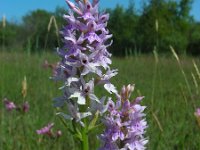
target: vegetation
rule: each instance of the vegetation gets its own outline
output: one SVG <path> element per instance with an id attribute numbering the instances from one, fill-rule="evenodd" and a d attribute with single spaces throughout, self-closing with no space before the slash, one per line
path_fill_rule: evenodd
<path id="1" fill-rule="evenodd" d="M 196 22 L 190 14 L 192 0 L 178 0 L 174 1 L 164 0 L 146 0 L 139 12 L 134 6 L 134 0 L 130 1 L 129 7 L 125 9 L 121 6 L 117 4 L 116 8 L 107 10 L 110 14 L 110 18 L 108 27 L 113 35 L 114 42 L 112 48 L 110 49 L 114 55 L 121 56 L 130 55 L 136 53 L 147 53 L 151 52 L 156 48 L 159 52 L 170 53 L 169 45 L 172 45 L 178 53 L 198 55 L 200 54 L 200 31 L 199 22 Z M 21 23 L 17 24 L 10 22 L 6 22 L 6 26 L 0 26 L 0 44 L 3 49 L 10 49 L 14 50 L 20 48 L 31 52 L 38 51 L 47 50 L 51 51 L 62 44 L 58 37 L 58 29 L 62 29 L 62 25 L 66 24 L 62 16 L 67 12 L 65 8 L 57 7 L 54 13 L 43 10 L 35 10 L 24 16 Z M 56 17 L 52 20 L 52 15 Z M 0 24 L 4 24 L 1 21 Z"/>
<path id="2" fill-rule="evenodd" d="M 146 110 L 148 125 L 148 135 L 150 141 L 148 145 L 148 150 L 163 149 L 198 149 L 200 146 L 199 142 L 200 138 L 200 129 L 196 121 L 194 114 L 195 109 L 200 105 L 200 81 L 193 63 L 193 58 L 187 57 L 180 57 L 180 67 L 176 59 L 172 55 L 168 57 L 159 56 L 155 58 L 151 55 L 142 55 L 135 57 L 131 57 L 127 59 L 118 58 L 114 58 L 113 63 L 113 68 L 119 68 L 119 75 L 114 78 L 112 82 L 119 88 L 123 84 L 134 83 L 137 89 L 134 93 L 133 97 L 140 95 L 146 95 L 143 104 L 149 108 Z M 28 88 L 26 100 L 30 103 L 30 111 L 21 116 L 18 112 L 14 111 L 10 112 L 6 111 L 3 103 L 0 104 L 0 129 L 0 148 L 8 150 L 14 149 L 18 150 L 51 149 L 75 149 L 71 136 L 55 115 L 56 110 L 52 110 L 52 99 L 58 95 L 58 89 L 59 85 L 50 81 L 48 77 L 51 76 L 51 70 L 46 70 L 42 67 L 45 60 L 53 63 L 57 61 L 56 56 L 48 53 L 40 54 L 36 53 L 29 58 L 26 53 L 2 53 L 1 51 L 0 60 L 1 67 L 0 72 L 1 76 L 0 81 L 1 85 L 0 92 L 0 98 L 2 99 L 6 97 L 18 104 L 22 103 L 21 84 L 22 80 L 26 75 Z M 36 130 L 51 122 L 56 123 L 54 129 L 61 129 L 63 133 L 61 137 L 57 140 L 36 134 Z M 95 150 L 99 143 L 94 140 L 90 140 L 90 144 Z M 189 90 L 180 68 L 181 67 L 184 72 L 189 83 Z M 199 69 L 200 59 L 194 59 L 195 63 Z M 101 95 L 104 91 L 96 91 Z M 197 86 L 194 84 L 195 79 L 197 82 Z M 193 78 L 191 74 L 193 74 L 195 78 Z"/>

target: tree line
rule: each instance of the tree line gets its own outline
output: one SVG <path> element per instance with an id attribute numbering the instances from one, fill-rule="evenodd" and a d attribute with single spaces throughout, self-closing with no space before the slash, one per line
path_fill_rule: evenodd
<path id="1" fill-rule="evenodd" d="M 193 16 L 190 15 L 191 8 L 193 1 L 191 0 L 149 0 L 143 1 L 140 11 L 135 8 L 134 0 L 130 0 L 128 8 L 124 8 L 118 4 L 114 9 L 109 9 L 105 10 L 110 14 L 110 19 L 108 23 L 108 28 L 113 35 L 113 44 L 110 50 L 114 55 L 119 56 L 131 55 L 135 53 L 148 53 L 154 50 L 165 53 L 169 52 L 169 46 L 171 45 L 176 49 L 177 53 L 185 54 L 200 55 L 200 23 L 194 20 Z M 45 50 L 52 51 L 57 47 L 62 46 L 62 41 L 58 33 L 60 29 L 62 29 L 66 22 L 63 18 L 63 14 L 67 14 L 67 8 L 57 7 L 54 12 L 50 12 L 43 10 L 37 10 L 30 12 L 23 17 L 21 23 L 6 22 L 4 18 L 0 23 L 0 43 L 1 49 L 12 50 L 28 50 L 32 52 Z"/>

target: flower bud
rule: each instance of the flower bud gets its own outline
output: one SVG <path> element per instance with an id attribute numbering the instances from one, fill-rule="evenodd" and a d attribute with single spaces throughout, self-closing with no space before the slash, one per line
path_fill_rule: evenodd
<path id="1" fill-rule="evenodd" d="M 28 112 L 30 107 L 30 106 L 28 102 L 26 102 L 22 105 L 22 109 L 24 113 Z"/>

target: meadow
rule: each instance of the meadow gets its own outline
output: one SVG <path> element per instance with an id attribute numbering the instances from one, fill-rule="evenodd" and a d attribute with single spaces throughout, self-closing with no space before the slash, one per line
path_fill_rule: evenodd
<path id="1" fill-rule="evenodd" d="M 194 113 L 197 107 L 200 107 L 200 77 L 194 63 L 200 70 L 200 59 L 187 56 L 181 56 L 179 64 L 173 54 L 165 56 L 156 55 L 140 55 L 123 58 L 113 58 L 113 63 L 112 68 L 118 68 L 119 74 L 111 80 L 120 90 L 122 86 L 130 83 L 135 84 L 135 89 L 133 97 L 140 95 L 144 95 L 143 105 L 147 106 L 146 112 L 147 116 L 148 127 L 146 135 L 149 140 L 147 147 L 148 150 L 178 150 L 180 149 L 195 150 L 200 148 L 200 128 L 197 123 Z M 38 53 L 27 55 L 26 53 L 2 52 L 0 54 L 0 97 L 1 101 L 0 106 L 0 150 L 32 150 L 36 149 L 68 150 L 77 149 L 76 143 L 74 143 L 71 136 L 55 114 L 57 110 L 51 106 L 53 105 L 52 99 L 62 93 L 58 90 L 59 84 L 50 80 L 51 73 L 51 69 L 44 69 L 43 65 L 46 59 L 51 63 L 58 61 L 58 56 L 54 53 Z M 24 101 L 28 101 L 30 105 L 30 110 L 25 115 L 16 111 L 8 112 L 5 108 L 3 101 L 5 97 L 13 101 L 17 104 L 20 104 Z M 52 139 L 36 134 L 36 130 L 51 122 L 55 122 L 54 130 L 58 129 L 62 130 L 62 136 L 57 139 Z M 24 100 L 21 92 L 23 76 L 26 76 L 28 89 L 26 98 Z M 96 150 L 100 142 L 90 139 L 90 148 Z M 104 91 L 94 91 L 101 95 Z"/>

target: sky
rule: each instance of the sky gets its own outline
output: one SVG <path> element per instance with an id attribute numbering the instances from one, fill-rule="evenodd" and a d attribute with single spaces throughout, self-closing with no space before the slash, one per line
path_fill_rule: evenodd
<path id="1" fill-rule="evenodd" d="M 65 0 L 0 0 L 0 21 L 3 15 L 5 15 L 8 20 L 14 22 L 19 22 L 24 15 L 29 12 L 38 9 L 44 9 L 50 11 L 54 11 L 56 7 L 56 6 L 67 7 Z M 100 7 L 101 9 L 110 8 L 115 8 L 116 5 L 119 4 L 123 6 L 125 8 L 127 8 L 129 3 L 129 0 L 100 0 Z M 193 15 L 195 19 L 195 20 L 200 21 L 200 0 L 192 0 L 194 1 L 192 6 L 191 15 Z M 136 8 L 137 9 L 139 9 L 143 0 L 134 0 Z"/>

